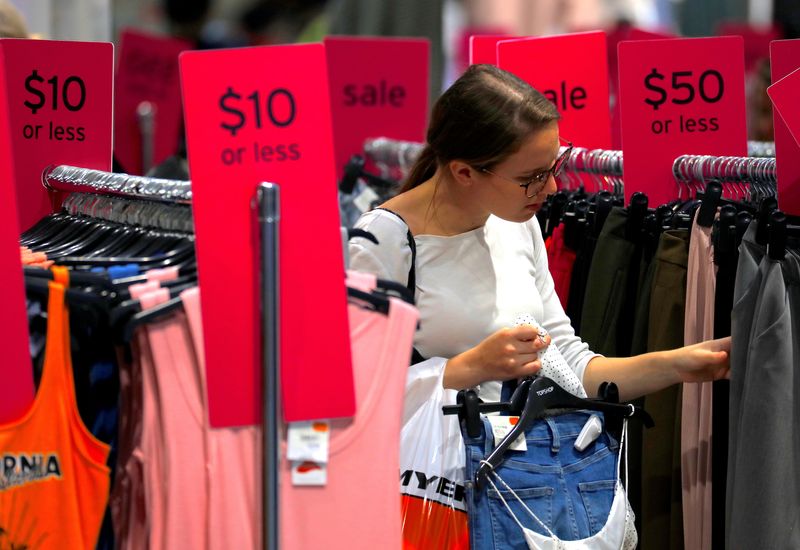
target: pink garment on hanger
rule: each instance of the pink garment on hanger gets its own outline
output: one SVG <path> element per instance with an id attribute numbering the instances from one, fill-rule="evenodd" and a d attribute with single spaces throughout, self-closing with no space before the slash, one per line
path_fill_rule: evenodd
<path id="1" fill-rule="evenodd" d="M 120 380 L 122 403 L 120 410 L 120 445 L 116 477 L 110 500 L 116 543 L 119 550 L 150 550 L 152 540 L 160 540 L 162 523 L 157 519 L 163 515 L 165 496 L 161 470 L 163 446 L 163 436 L 159 420 L 160 402 L 153 374 L 153 360 L 146 331 L 148 327 L 141 327 L 134 335 L 132 346 L 132 362 L 120 360 Z M 157 289 L 148 294 L 145 284 L 130 286 L 131 298 L 142 300 L 142 307 L 150 307 L 167 300 L 169 295 L 166 289 Z"/>
<path id="2" fill-rule="evenodd" d="M 700 549 L 711 548 L 712 518 L 712 426 L 713 382 L 683 384 L 681 431 L 681 456 L 684 544 L 686 549 Z M 717 269 L 713 259 L 713 247 L 711 243 L 711 229 L 698 225 L 695 217 L 691 235 L 687 273 L 687 284 L 684 335 L 684 345 L 690 345 L 714 338 L 714 322 L 716 275 Z"/>
<path id="3" fill-rule="evenodd" d="M 208 550 L 248 549 L 261 547 L 261 488 L 260 428 L 255 426 L 211 428 L 208 417 L 204 351 L 199 288 L 192 288 L 181 293 L 199 370 L 204 413 L 203 424 L 206 434 L 206 452 L 208 484 L 207 514 Z"/>
<path id="4" fill-rule="evenodd" d="M 179 275 L 179 267 L 170 267 L 148 270 L 145 274 L 148 281 L 158 281 L 163 282 L 177 279 Z"/>
<path id="5" fill-rule="evenodd" d="M 406 374 L 418 315 L 416 308 L 392 297 L 388 315 L 369 311 L 352 304 L 348 305 L 357 407 L 357 415 L 351 419 L 331 420 L 330 452 L 325 486 L 300 487 L 292 484 L 291 465 L 284 459 L 281 465 L 280 508 L 280 547 L 284 550 L 303 550 L 312 548 L 339 549 L 400 549 L 402 545 L 401 520 L 401 503 L 398 486 L 400 430 Z"/>
<path id="6" fill-rule="evenodd" d="M 128 288 L 132 299 L 138 299 L 144 294 L 158 289 L 161 287 L 160 282 L 155 280 L 134 284 L 129 286 Z"/>
<path id="7" fill-rule="evenodd" d="M 151 529 L 150 546 L 151 550 L 179 548 L 207 548 L 207 498 L 206 444 L 204 427 L 205 412 L 199 371 L 194 352 L 194 347 L 185 314 L 181 309 L 171 314 L 152 321 L 145 328 L 153 361 L 152 376 L 159 399 L 160 408 L 158 418 L 160 426 L 162 459 L 159 482 L 163 488 L 162 514 L 151 516 Z M 167 301 L 170 297 L 167 288 L 141 296 L 142 306 L 145 310 Z"/>
<path id="8" fill-rule="evenodd" d="M 377 278 L 374 274 L 352 270 L 347 270 L 346 275 L 346 285 L 366 291 L 369 291 L 375 288 L 377 284 Z"/>

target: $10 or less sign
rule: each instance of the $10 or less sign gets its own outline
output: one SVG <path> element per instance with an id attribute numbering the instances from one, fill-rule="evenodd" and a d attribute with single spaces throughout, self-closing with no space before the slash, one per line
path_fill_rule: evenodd
<path id="1" fill-rule="evenodd" d="M 230 85 L 224 94 L 219 97 L 219 108 L 225 114 L 221 118 L 220 127 L 232 137 L 236 136 L 239 131 L 248 127 L 260 131 L 267 125 L 276 128 L 289 128 L 295 120 L 297 112 L 296 102 L 292 92 L 284 88 L 277 88 L 267 92 L 255 90 L 243 96 Z M 249 152 L 246 146 L 224 149 L 221 155 L 222 162 L 229 165 L 248 161 L 246 156 L 252 154 L 252 162 L 278 162 L 299 160 L 301 156 L 299 142 L 260 145 L 256 140 Z"/>
<path id="2" fill-rule="evenodd" d="M 747 156 L 744 92 L 744 68 L 743 43 L 740 37 L 658 40 L 622 42 L 619 46 L 620 95 L 626 200 L 636 191 L 647 192 L 651 205 L 663 204 L 678 197 L 678 188 L 671 169 L 674 159 L 683 154 L 698 154 Z"/>
<path id="3" fill-rule="evenodd" d="M 280 185 L 280 319 L 281 333 L 280 348 L 283 420 L 291 421 L 353 416 L 355 408 L 343 260 L 332 141 L 328 82 L 323 45 L 314 44 L 182 53 L 180 63 L 193 194 L 193 204 L 204 332 L 214 336 L 205 342 L 211 425 L 217 426 L 259 424 L 261 415 L 261 340 L 258 251 L 253 204 L 257 185 L 265 180 Z M 323 352 L 315 343 L 324 341 Z"/>
<path id="4" fill-rule="evenodd" d="M 5 85 L 8 93 L 10 144 L 13 150 L 16 187 L 20 215 L 19 224 L 23 231 L 52 210 L 50 200 L 40 182 L 43 169 L 52 164 L 68 164 L 109 171 L 111 164 L 112 131 L 113 47 L 108 43 L 90 43 L 8 39 L 0 41 L 5 67 Z"/>

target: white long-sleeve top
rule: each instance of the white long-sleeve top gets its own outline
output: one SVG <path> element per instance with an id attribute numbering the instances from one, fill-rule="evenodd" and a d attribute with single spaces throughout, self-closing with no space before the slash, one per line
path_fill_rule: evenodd
<path id="1" fill-rule="evenodd" d="M 547 331 L 569 365 L 581 381 L 587 364 L 596 355 L 576 336 L 555 292 L 553 281 L 548 268 L 547 254 L 539 225 L 535 218 L 525 223 L 509 222 L 491 215 L 484 226 L 455 236 L 418 235 L 414 238 L 417 250 L 415 267 L 416 281 L 415 298 L 420 314 L 420 327 L 413 342 L 416 348 L 427 360 L 411 367 L 407 386 L 441 383 L 446 360 L 474 346 L 499 329 L 514 326 L 515 319 L 522 314 L 532 315 Z M 384 210 L 373 210 L 361 216 L 355 226 L 374 234 L 380 245 L 363 238 L 353 238 L 349 247 L 351 269 L 373 273 L 379 277 L 407 283 L 412 257 L 407 238 L 408 227 L 397 216 Z M 481 385 L 479 392 L 484 401 L 499 401 L 501 383 L 489 382 Z M 414 404 L 406 403 L 406 411 L 415 410 Z"/>

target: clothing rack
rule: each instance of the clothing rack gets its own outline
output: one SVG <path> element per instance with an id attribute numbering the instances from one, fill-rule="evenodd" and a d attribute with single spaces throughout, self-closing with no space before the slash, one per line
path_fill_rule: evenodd
<path id="1" fill-rule="evenodd" d="M 682 182 L 697 181 L 704 183 L 713 180 L 725 183 L 748 183 L 777 185 L 776 158 L 715 156 L 705 155 L 682 155 L 673 162 L 673 174 L 677 180 Z"/>
<path id="2" fill-rule="evenodd" d="M 47 168 L 43 171 L 42 181 L 44 186 L 52 191 L 91 193 L 175 204 L 190 204 L 192 196 L 191 187 L 191 182 L 113 173 L 67 165 L 61 165 Z"/>
<path id="3" fill-rule="evenodd" d="M 88 215 L 125 223 L 135 219 L 141 222 L 142 212 L 152 212 L 154 205 L 163 210 L 158 219 L 165 219 L 163 208 L 176 215 L 172 223 L 191 225 L 191 182 L 113 173 L 67 165 L 46 167 L 42 175 L 42 183 L 48 190 L 71 193 L 63 204 L 69 213 Z M 262 282 L 265 318 L 262 322 L 262 336 L 268 348 L 264 351 L 263 394 L 263 472 L 264 491 L 262 497 L 263 523 L 263 549 L 278 550 L 278 516 L 279 444 L 280 424 L 279 410 L 278 351 L 278 252 L 277 248 L 279 212 L 278 187 L 273 184 L 263 184 L 259 190 L 259 219 L 262 224 L 265 252 L 262 256 Z"/>
<path id="4" fill-rule="evenodd" d="M 380 168 L 384 176 L 399 172 L 400 179 L 405 179 L 414 163 L 424 147 L 424 143 L 396 140 L 382 137 L 366 140 L 364 144 L 364 151 L 367 158 Z"/>
<path id="5" fill-rule="evenodd" d="M 76 192 L 69 195 L 62 205 L 64 210 L 72 215 L 98 218 L 126 225 L 136 225 L 149 228 L 186 233 L 194 233 L 192 214 L 191 210 L 187 205 L 166 203 L 99 195 L 94 193 L 90 194 Z"/>
<path id="6" fill-rule="evenodd" d="M 748 141 L 748 157 L 776 157 L 775 148 L 775 142 L 757 141 Z"/>

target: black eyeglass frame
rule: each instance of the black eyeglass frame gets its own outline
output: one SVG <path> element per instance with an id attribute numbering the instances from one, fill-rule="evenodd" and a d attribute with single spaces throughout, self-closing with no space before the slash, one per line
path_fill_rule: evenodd
<path id="1" fill-rule="evenodd" d="M 478 168 L 479 171 L 496 176 L 500 178 L 514 183 L 521 187 L 525 187 L 525 193 L 527 198 L 532 198 L 539 194 L 544 188 L 549 180 L 550 176 L 557 178 L 560 174 L 569 159 L 574 147 L 573 143 L 569 141 L 565 141 L 567 145 L 563 152 L 557 157 L 552 167 L 535 174 L 530 180 L 522 183 L 515 179 L 500 175 L 486 168 Z M 535 183 L 538 185 L 534 188 L 535 192 L 530 193 L 530 187 Z"/>

